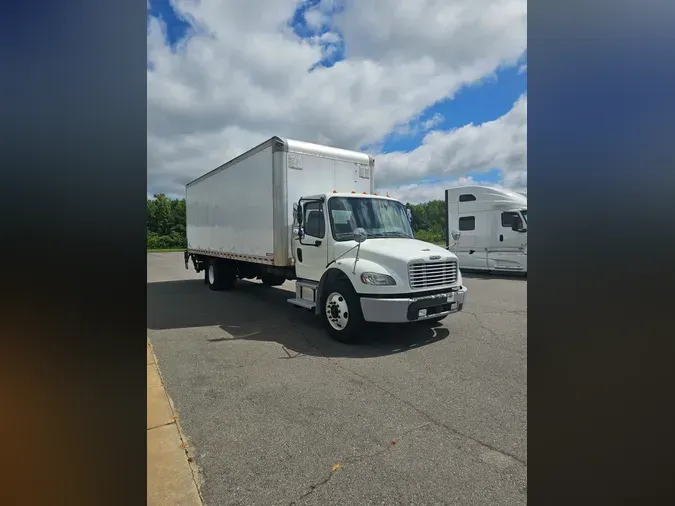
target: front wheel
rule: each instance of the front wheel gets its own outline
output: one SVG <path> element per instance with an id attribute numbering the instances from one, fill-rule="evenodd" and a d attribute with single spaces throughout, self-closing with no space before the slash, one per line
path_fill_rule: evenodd
<path id="1" fill-rule="evenodd" d="M 205 276 L 208 285 L 211 290 L 218 291 L 231 289 L 234 285 L 236 281 L 236 273 L 226 261 L 221 261 L 212 259 L 207 267 Z"/>
<path id="2" fill-rule="evenodd" d="M 326 291 L 327 295 L 324 299 L 323 310 L 322 312 L 326 329 L 329 335 L 335 340 L 340 342 L 349 344 L 355 342 L 359 337 L 359 333 L 362 329 L 364 321 L 361 310 L 359 297 L 355 292 L 350 283 L 342 281 L 332 283 L 326 287 Z"/>

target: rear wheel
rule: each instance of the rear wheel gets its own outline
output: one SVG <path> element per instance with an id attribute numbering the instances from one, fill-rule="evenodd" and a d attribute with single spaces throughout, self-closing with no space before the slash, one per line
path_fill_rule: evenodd
<path id="1" fill-rule="evenodd" d="M 349 344 L 354 342 L 359 338 L 364 322 L 363 316 L 361 310 L 359 298 L 351 285 L 348 281 L 334 281 L 327 286 L 325 291 L 326 295 L 323 299 L 323 309 L 322 314 L 327 331 L 330 336 L 337 341 Z"/>
<path id="2" fill-rule="evenodd" d="M 285 282 L 285 278 L 279 277 L 281 276 L 277 276 L 266 274 L 262 276 L 261 280 L 263 285 L 272 287 L 281 285 Z"/>
<path id="3" fill-rule="evenodd" d="M 206 270 L 206 280 L 211 290 L 217 291 L 230 289 L 234 286 L 236 279 L 236 273 L 234 269 L 228 262 L 215 259 L 211 259 Z"/>

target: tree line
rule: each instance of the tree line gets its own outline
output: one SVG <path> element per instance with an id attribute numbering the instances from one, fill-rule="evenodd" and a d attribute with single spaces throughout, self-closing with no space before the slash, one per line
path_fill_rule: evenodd
<path id="1" fill-rule="evenodd" d="M 153 199 L 147 199 L 147 249 L 178 249 L 187 247 L 186 230 L 186 204 L 185 199 L 171 199 L 163 194 L 156 194 Z M 445 228 L 446 218 L 444 201 L 434 200 L 420 204 L 407 204 L 412 210 L 412 228 L 417 239 L 428 242 L 441 244 L 445 242 Z"/>
<path id="2" fill-rule="evenodd" d="M 412 219 L 411 226 L 413 230 L 415 238 L 427 242 L 438 244 L 445 244 L 446 226 L 446 219 L 445 202 L 442 200 L 433 200 L 419 204 L 406 204 L 410 207 L 412 214 Z"/>
<path id="3" fill-rule="evenodd" d="M 171 199 L 163 194 L 155 194 L 153 199 L 147 199 L 147 249 L 178 249 L 187 247 L 186 230 L 186 204 L 185 199 Z"/>

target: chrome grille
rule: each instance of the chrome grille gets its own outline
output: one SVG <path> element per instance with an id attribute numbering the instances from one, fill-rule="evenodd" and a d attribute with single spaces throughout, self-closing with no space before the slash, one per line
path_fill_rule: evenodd
<path id="1" fill-rule="evenodd" d="M 422 262 L 410 264 L 408 268 L 409 282 L 412 289 L 437 287 L 454 284 L 457 280 L 457 265 L 455 261 L 443 261 L 445 262 L 424 263 Z"/>

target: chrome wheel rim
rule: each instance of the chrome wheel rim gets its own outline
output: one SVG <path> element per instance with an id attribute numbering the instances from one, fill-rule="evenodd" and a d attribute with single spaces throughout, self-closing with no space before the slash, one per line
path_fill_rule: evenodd
<path id="1" fill-rule="evenodd" d="M 215 269 L 213 265 L 209 265 L 208 270 L 208 278 L 209 282 L 211 285 L 215 284 Z"/>
<path id="2" fill-rule="evenodd" d="M 342 331 L 347 326 L 349 319 L 349 309 L 345 297 L 341 294 L 337 292 L 333 292 L 327 297 L 325 309 L 325 315 L 331 327 L 338 331 Z"/>

